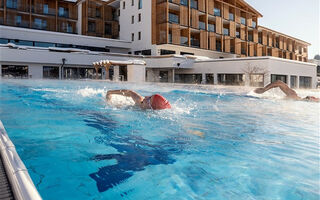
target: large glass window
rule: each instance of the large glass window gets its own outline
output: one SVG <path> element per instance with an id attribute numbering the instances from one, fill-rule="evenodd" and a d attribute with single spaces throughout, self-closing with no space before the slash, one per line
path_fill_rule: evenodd
<path id="1" fill-rule="evenodd" d="M 161 71 L 160 70 L 159 75 L 160 82 L 168 82 L 168 71 Z"/>
<path id="2" fill-rule="evenodd" d="M 212 74 L 206 74 L 206 84 L 212 84 L 213 86 L 214 82 L 214 75 Z"/>
<path id="3" fill-rule="evenodd" d="M 264 75 L 262 74 L 250 74 L 250 86 L 255 87 L 263 87 L 264 85 Z"/>
<path id="4" fill-rule="evenodd" d="M 285 75 L 280 75 L 272 74 L 271 77 L 271 81 L 272 83 L 278 80 L 283 81 L 281 82 L 287 83 L 287 76 Z"/>
<path id="5" fill-rule="evenodd" d="M 234 14 L 233 13 L 229 13 L 229 20 L 234 21 Z"/>
<path id="6" fill-rule="evenodd" d="M 45 66 L 43 66 L 43 78 L 54 79 L 59 79 L 59 67 Z"/>
<path id="7" fill-rule="evenodd" d="M 170 23 L 174 23 L 179 24 L 179 16 L 175 14 L 171 13 L 169 13 L 169 21 Z"/>
<path id="8" fill-rule="evenodd" d="M 197 84 L 201 84 L 202 80 L 202 74 L 175 74 L 175 81 L 176 83 L 180 83 Z"/>
<path id="9" fill-rule="evenodd" d="M 311 88 L 312 84 L 312 78 L 310 77 L 300 76 L 299 79 L 299 84 L 300 88 Z"/>
<path id="10" fill-rule="evenodd" d="M 242 74 L 218 74 L 218 84 L 229 85 L 244 85 L 244 83 L 243 79 L 244 75 Z"/>
<path id="11" fill-rule="evenodd" d="M 95 32 L 96 30 L 96 23 L 94 22 L 89 21 L 88 24 L 88 32 Z"/>
<path id="12" fill-rule="evenodd" d="M 7 65 L 2 65 L 2 77 L 7 78 L 28 78 L 28 66 L 23 66 Z"/>

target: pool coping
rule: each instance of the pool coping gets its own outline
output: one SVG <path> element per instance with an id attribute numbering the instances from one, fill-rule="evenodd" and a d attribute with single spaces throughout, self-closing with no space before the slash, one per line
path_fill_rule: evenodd
<path id="1" fill-rule="evenodd" d="M 42 199 L 31 178 L 29 174 L 27 169 L 22 161 L 19 156 L 14 145 L 10 139 L 0 119 L 0 150 L 1 158 L 3 162 L 6 173 L 9 180 L 14 197 L 18 200 L 40 200 Z"/>

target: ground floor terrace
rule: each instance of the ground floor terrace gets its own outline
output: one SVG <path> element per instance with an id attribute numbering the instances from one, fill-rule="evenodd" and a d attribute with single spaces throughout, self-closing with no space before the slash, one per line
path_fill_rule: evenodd
<path id="1" fill-rule="evenodd" d="M 315 88 L 317 84 L 317 80 L 316 65 L 304 62 L 294 61 L 271 57 L 234 58 L 216 59 L 210 59 L 206 57 L 188 56 L 133 56 L 121 54 L 103 53 L 95 53 L 84 51 L 53 49 L 50 50 L 41 48 L 0 47 L 0 77 L 5 78 L 51 79 L 97 79 L 118 81 L 139 82 L 157 82 L 191 84 L 228 85 L 237 85 L 244 86 L 261 87 L 277 80 L 281 80 L 286 83 L 292 88 Z M 107 68 L 103 67 L 103 63 L 97 67 L 92 64 L 105 60 L 116 60 L 120 63 Z M 136 64 L 133 62 L 129 65 L 127 61 L 141 61 L 145 64 Z"/>

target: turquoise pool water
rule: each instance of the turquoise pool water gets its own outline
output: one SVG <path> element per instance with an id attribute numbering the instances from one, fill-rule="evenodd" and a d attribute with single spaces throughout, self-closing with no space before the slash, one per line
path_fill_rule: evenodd
<path id="1" fill-rule="evenodd" d="M 83 81 L 62 81 L 0 80 L 0 117 L 21 158 L 25 164 L 37 188 L 44 199 L 208 199 L 309 199 L 318 199 L 320 194 L 319 189 L 319 104 L 271 99 L 261 99 L 249 96 L 244 92 L 231 92 L 226 89 L 200 89 L 193 87 L 181 87 L 145 85 Z M 106 104 L 104 96 L 109 89 L 121 89 L 123 88 L 134 89 L 144 95 L 159 93 L 168 98 L 174 108 L 170 110 L 160 111 L 141 111 L 129 106 L 119 107 Z M 115 99 L 114 103 L 124 102 L 130 104 L 126 99 Z"/>

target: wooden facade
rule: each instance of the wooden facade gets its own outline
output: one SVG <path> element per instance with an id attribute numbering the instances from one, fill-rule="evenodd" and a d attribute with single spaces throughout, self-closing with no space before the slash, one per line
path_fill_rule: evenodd
<path id="1" fill-rule="evenodd" d="M 86 0 L 82 2 L 82 35 L 85 35 L 99 37 L 112 38 L 117 39 L 119 36 L 119 24 L 118 20 L 114 19 L 114 16 L 116 16 L 116 10 L 112 7 L 107 5 L 107 3 L 103 1 L 97 0 Z"/>
<path id="2" fill-rule="evenodd" d="M 172 44 L 192 47 L 235 54 L 239 57 L 254 56 L 271 56 L 295 60 L 306 61 L 308 56 L 307 51 L 308 43 L 257 25 L 258 20 L 262 15 L 242 0 L 183 0 L 152 0 L 152 44 Z"/>
<path id="3" fill-rule="evenodd" d="M 61 0 L 18 0 L 17 3 L 12 3 L 7 0 L 0 0 L 0 24 L 3 25 L 44 30 L 77 34 L 78 10 L 79 2 L 73 2 Z M 98 0 L 85 0 L 82 4 L 82 12 L 80 17 L 82 18 L 82 27 L 81 34 L 99 37 L 114 38 L 119 38 L 119 24 L 118 20 L 114 19 L 115 9 L 107 5 L 106 2 Z"/>
<path id="4" fill-rule="evenodd" d="M 78 19 L 78 14 L 77 7 L 76 3 L 60 0 L 20 0 L 15 3 L 11 3 L 6 0 L 0 0 L 0 24 L 5 25 L 18 27 L 38 29 L 42 30 L 51 31 L 70 33 L 77 33 L 76 23 Z"/>

